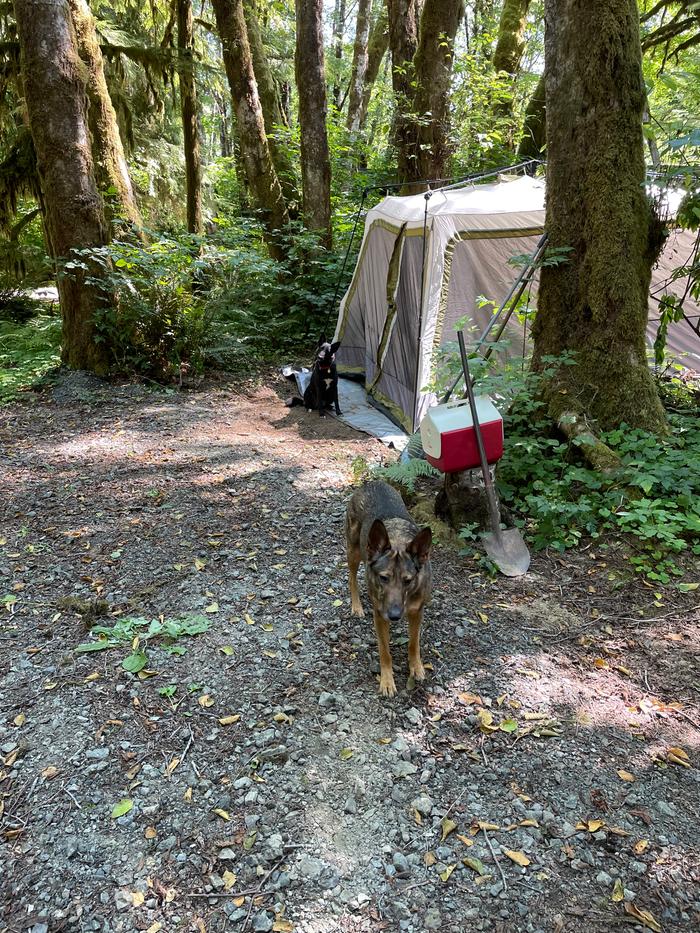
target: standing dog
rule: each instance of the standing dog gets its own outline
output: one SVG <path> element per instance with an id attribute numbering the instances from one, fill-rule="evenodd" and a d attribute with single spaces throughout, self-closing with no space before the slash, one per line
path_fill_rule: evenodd
<path id="1" fill-rule="evenodd" d="M 325 415 L 325 410 L 333 404 L 337 415 L 341 415 L 338 398 L 338 379 L 335 361 L 335 355 L 340 345 L 340 342 L 329 343 L 323 333 L 319 339 L 316 357 L 312 371 L 311 380 L 304 394 L 304 404 L 308 410 L 317 409 L 320 417 Z"/>
<path id="2" fill-rule="evenodd" d="M 346 541 L 352 616 L 365 617 L 358 590 L 357 575 L 359 564 L 365 562 L 368 593 L 372 604 L 380 661 L 379 694 L 393 697 L 396 693 L 389 643 L 389 623 L 400 621 L 405 615 L 409 631 L 408 661 L 410 674 L 419 682 L 426 678 L 420 652 L 420 631 L 424 607 L 429 601 L 431 593 L 431 565 L 429 559 L 433 533 L 429 527 L 418 530 L 397 491 L 384 482 L 374 480 L 356 491 L 348 504 L 346 516 Z"/>

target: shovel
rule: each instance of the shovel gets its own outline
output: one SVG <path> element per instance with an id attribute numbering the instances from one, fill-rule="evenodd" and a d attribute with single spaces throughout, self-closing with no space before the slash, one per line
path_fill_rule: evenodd
<path id="1" fill-rule="evenodd" d="M 484 482 L 492 531 L 480 534 L 485 551 L 503 574 L 510 577 L 520 576 L 526 573 L 530 564 L 530 554 L 519 530 L 515 529 L 502 530 L 500 526 L 500 512 L 487 460 L 469 369 L 463 334 L 460 330 L 458 338 L 467 392 Z"/>

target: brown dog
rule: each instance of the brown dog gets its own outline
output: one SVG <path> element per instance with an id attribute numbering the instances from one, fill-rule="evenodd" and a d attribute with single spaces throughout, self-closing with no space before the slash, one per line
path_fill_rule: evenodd
<path id="1" fill-rule="evenodd" d="M 429 526 L 419 530 L 411 518 L 398 492 L 382 481 L 371 481 L 355 492 L 348 505 L 346 516 L 346 540 L 352 615 L 364 618 L 357 582 L 357 572 L 361 562 L 365 562 L 367 587 L 372 605 L 380 659 L 380 694 L 393 697 L 396 693 L 389 643 L 389 627 L 391 622 L 397 622 L 406 617 L 409 630 L 409 673 L 418 681 L 425 679 L 425 672 L 420 653 L 420 631 L 424 606 L 429 602 L 431 591 L 431 567 L 429 558 L 433 535 Z"/>

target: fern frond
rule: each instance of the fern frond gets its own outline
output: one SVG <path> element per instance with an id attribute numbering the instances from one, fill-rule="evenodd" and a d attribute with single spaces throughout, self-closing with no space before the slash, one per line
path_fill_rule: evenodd
<path id="1" fill-rule="evenodd" d="M 432 476 L 441 476 L 440 472 L 424 459 L 413 459 L 404 463 L 400 462 L 372 469 L 372 478 L 381 479 L 401 485 L 410 492 L 414 492 L 416 480 L 421 477 Z"/>

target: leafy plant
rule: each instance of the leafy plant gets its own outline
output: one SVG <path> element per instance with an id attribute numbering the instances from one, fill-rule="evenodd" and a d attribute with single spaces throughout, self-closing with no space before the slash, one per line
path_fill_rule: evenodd
<path id="1" fill-rule="evenodd" d="M 80 644 L 75 649 L 77 653 L 87 653 L 131 645 L 131 651 L 122 661 L 122 667 L 130 673 L 137 673 L 145 667 L 148 662 L 145 645 L 157 640 L 162 642 L 164 648 L 172 653 L 183 654 L 185 650 L 183 646 L 176 644 L 177 640 L 186 636 L 193 636 L 207 631 L 211 624 L 205 616 L 192 615 L 181 618 L 169 619 L 161 618 L 150 620 L 140 617 L 124 617 L 119 619 L 111 626 L 92 626 L 91 633 L 97 636 L 97 640 Z"/>
<path id="2" fill-rule="evenodd" d="M 31 386 L 48 371 L 58 365 L 60 361 L 59 351 L 61 328 L 60 318 L 54 315 L 42 314 L 23 323 L 0 322 L 0 404 L 8 402 L 15 398 L 17 393 Z"/>
<path id="3" fill-rule="evenodd" d="M 391 483 L 403 486 L 408 492 L 414 492 L 417 478 L 429 476 L 436 477 L 442 475 L 425 459 L 412 459 L 405 462 L 399 462 L 376 468 L 371 471 L 372 478 L 385 480 Z"/>

